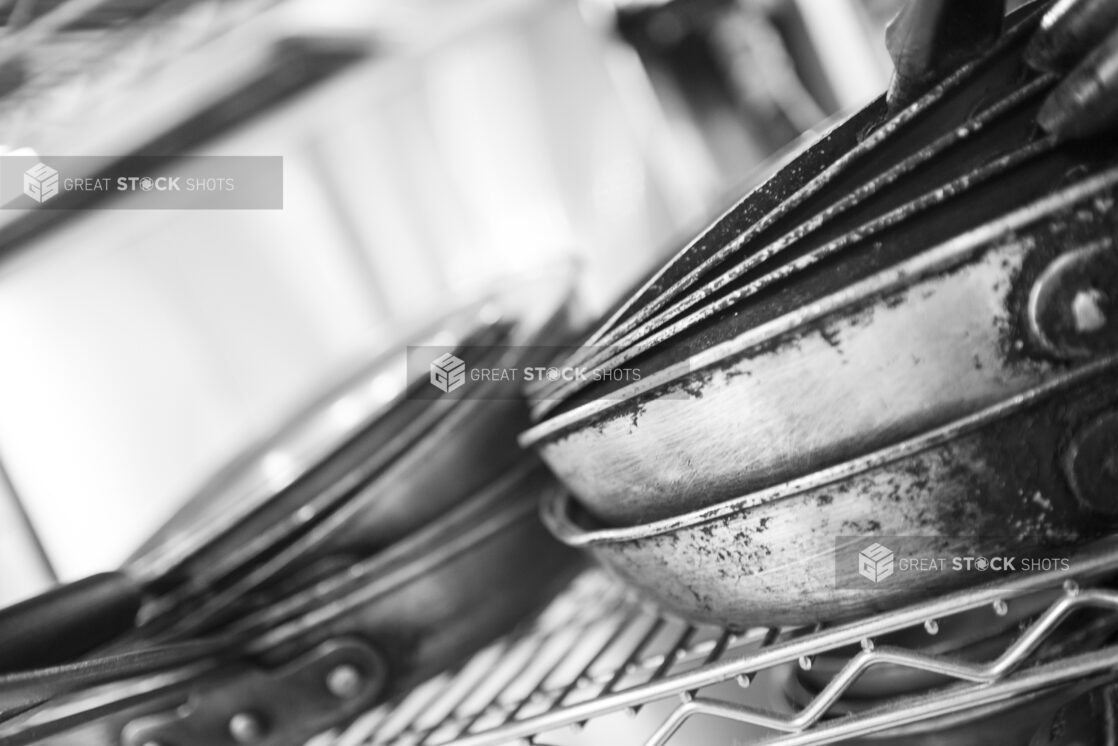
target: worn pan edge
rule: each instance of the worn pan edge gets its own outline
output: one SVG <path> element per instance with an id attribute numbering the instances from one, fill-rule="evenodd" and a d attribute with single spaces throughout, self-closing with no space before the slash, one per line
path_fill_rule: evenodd
<path id="1" fill-rule="evenodd" d="M 802 256 L 780 263 L 782 253 L 794 247 L 794 243 L 814 233 L 824 221 L 840 216 L 851 206 L 850 197 L 865 197 L 874 190 L 893 183 L 901 166 L 908 168 L 908 159 L 875 178 L 890 180 L 869 182 L 808 220 L 746 257 L 714 279 L 690 292 L 620 339 L 578 363 L 596 371 L 612 370 L 639 355 L 661 346 L 701 322 L 726 312 L 759 289 L 772 289 L 821 261 L 825 261 L 895 225 L 898 216 L 908 217 L 941 206 L 944 202 L 964 196 L 966 191 L 1053 150 L 1059 141 L 1048 137 L 1002 155 L 987 165 L 944 183 L 905 203 L 861 224 L 842 237 L 830 240 Z M 533 395 L 540 402 L 533 410 L 534 417 L 541 417 L 588 386 L 590 382 L 577 379 Z M 985 110 L 994 117 L 1043 91 L 1052 84 L 1052 78 L 1038 78 Z M 964 135 L 948 134 L 927 147 L 951 148 L 988 125 L 989 121 L 975 119 L 975 125 Z M 774 261 L 778 263 L 745 286 L 712 301 L 716 293 Z"/>
<path id="2" fill-rule="evenodd" d="M 779 205 L 764 215 L 669 287 L 650 299 L 657 302 L 671 291 L 689 287 L 692 283 L 684 283 L 688 277 L 717 265 L 737 251 L 748 238 L 821 189 L 832 179 L 867 152 L 871 152 L 940 100 L 944 94 L 963 82 L 990 61 L 992 55 L 1005 47 L 1010 46 L 1028 29 L 1027 16 L 1030 11 L 1023 9 L 1026 17 L 1016 26 L 999 39 L 990 53 L 961 67 L 885 122 L 875 131 L 824 169 L 819 175 L 809 180 Z M 646 313 L 644 306 L 617 328 L 613 323 L 620 317 L 632 312 L 633 303 L 641 298 L 668 270 L 672 268 L 715 226 L 746 203 L 756 192 L 770 184 L 774 175 L 750 192 L 669 260 L 660 271 L 632 296 L 628 302 L 589 337 L 587 345 L 601 344 L 603 339 L 612 339 L 619 330 Z M 780 171 L 793 165 L 826 137 L 832 135 L 848 122 L 878 107 L 883 100 L 882 96 L 827 131 L 824 135 L 807 146 Z M 727 252 L 725 258 L 714 260 L 723 252 Z"/>
<path id="3" fill-rule="evenodd" d="M 1118 185 L 1118 166 L 1101 173 L 957 236 L 920 255 L 849 286 L 840 291 L 712 347 L 617 391 L 608 398 L 592 401 L 533 426 L 519 436 L 521 446 L 529 447 L 573 429 L 583 426 L 634 399 L 657 394 L 691 374 L 771 341 L 871 297 L 906 287 L 913 282 L 954 266 L 981 251 L 998 238 L 1101 191 Z"/>
<path id="4" fill-rule="evenodd" d="M 1112 355 L 1013 396 L 1004 401 L 920 435 L 883 448 L 871 453 L 778 485 L 722 502 L 710 507 L 647 523 L 628 527 L 607 527 L 588 529 L 579 526 L 570 515 L 569 503 L 575 499 L 566 491 L 557 489 L 545 494 L 540 510 L 541 519 L 555 536 L 570 546 L 583 547 L 631 542 L 701 525 L 766 504 L 794 497 L 805 492 L 832 484 L 932 448 L 979 429 L 985 425 L 1008 416 L 1064 389 L 1092 378 L 1118 369 L 1118 355 Z"/>

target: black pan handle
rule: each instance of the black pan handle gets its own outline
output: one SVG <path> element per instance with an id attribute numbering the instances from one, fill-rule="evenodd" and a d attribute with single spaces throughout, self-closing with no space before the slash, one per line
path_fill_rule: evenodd
<path id="1" fill-rule="evenodd" d="M 99 574 L 55 588 L 40 595 L 0 610 L 0 674 L 59 664 L 72 660 L 109 641 L 132 628 L 140 606 L 141 592 L 137 582 L 120 572 Z"/>

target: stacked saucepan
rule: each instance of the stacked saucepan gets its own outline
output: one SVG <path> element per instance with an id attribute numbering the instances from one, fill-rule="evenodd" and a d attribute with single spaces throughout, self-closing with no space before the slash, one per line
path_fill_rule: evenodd
<path id="1" fill-rule="evenodd" d="M 1110 141 L 1065 142 L 1037 130 L 1035 114 L 1057 77 L 1035 73 L 1021 59 L 1042 8 L 1033 5 L 1015 15 L 999 43 L 895 115 L 879 99 L 832 129 L 685 247 L 555 368 L 577 370 L 531 390 L 536 424 L 522 435 L 569 488 L 545 498 L 543 517 L 557 537 L 588 552 L 671 609 L 697 619 L 733 625 L 808 623 L 849 617 L 891 607 L 970 580 L 960 573 L 923 573 L 913 582 L 858 585 L 858 564 L 835 561 L 870 535 L 906 537 L 910 557 L 1048 554 L 1109 532 L 1118 518 L 1118 477 L 1108 468 L 1118 437 L 1118 151 Z"/>
<path id="2" fill-rule="evenodd" d="M 538 517 L 538 499 L 555 484 L 547 469 L 515 442 L 529 421 L 526 403 L 515 388 L 490 379 L 434 388 L 421 351 L 456 350 L 472 368 L 514 369 L 544 361 L 532 358 L 539 346 L 565 341 L 570 329 L 572 274 L 566 266 L 530 278 L 518 277 L 434 324 L 406 335 L 318 397 L 275 435 L 245 453 L 209 482 L 119 573 L 100 576 L 0 613 L 0 740 L 29 743 L 47 735 L 73 743 L 223 742 L 234 728 L 250 728 L 262 743 L 296 743 L 453 664 L 511 627 L 551 598 L 579 567 L 579 555 L 548 536 Z M 114 682 L 109 705 L 86 697 L 91 686 Z M 124 684 L 138 676 L 156 677 L 139 697 Z"/>

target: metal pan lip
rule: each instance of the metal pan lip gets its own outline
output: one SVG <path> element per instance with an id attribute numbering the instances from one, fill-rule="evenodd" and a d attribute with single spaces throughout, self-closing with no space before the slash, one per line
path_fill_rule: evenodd
<path id="1" fill-rule="evenodd" d="M 536 503 L 524 494 L 538 487 L 546 487 L 549 480 L 548 472 L 538 461 L 529 460 L 475 494 L 455 510 L 382 553 L 354 565 L 350 570 L 339 576 L 342 584 L 334 599 L 296 615 L 261 633 L 248 646 L 249 652 L 263 652 L 333 620 L 356 608 L 385 597 L 405 587 L 413 580 L 436 573 L 462 555 L 482 548 L 490 539 L 524 521 L 535 521 Z"/>
<path id="2" fill-rule="evenodd" d="M 801 158 L 809 156 L 821 143 L 848 128 L 860 129 L 869 126 L 884 112 L 885 98 L 883 93 L 865 106 L 827 127 L 818 135 L 791 154 L 781 156 L 775 172 L 751 189 L 726 210 L 708 223 L 700 233 L 672 256 L 653 276 L 629 295 L 624 304 L 598 325 L 586 339 L 586 345 L 602 344 L 602 340 L 615 335 L 620 322 L 627 322 L 639 312 L 633 305 L 651 290 L 716 226 L 730 218 L 785 169 L 798 163 Z M 790 196 L 786 202 L 761 216 L 756 222 L 757 226 L 765 224 L 814 193 L 833 178 L 835 173 L 871 149 L 920 113 L 938 97 L 936 93 L 922 97 L 919 101 L 887 121 L 871 136 L 823 170 L 818 176 L 805 183 Z M 741 239 L 741 235 L 751 234 L 760 229 L 752 225 L 725 245 Z M 966 75 L 961 71 L 950 78 L 951 83 Z M 664 290 L 672 289 L 682 281 L 681 277 Z M 662 291 L 648 299 L 654 300 L 664 296 Z M 937 92 L 947 85 L 946 81 L 935 88 Z"/>
<path id="3" fill-rule="evenodd" d="M 344 442 L 390 409 L 410 387 L 423 379 L 418 372 L 409 377 L 404 372 L 407 344 L 461 344 L 473 331 L 487 328 L 504 319 L 514 322 L 509 345 L 527 344 L 533 331 L 568 306 L 576 288 L 577 266 L 573 261 L 560 260 L 520 274 L 500 278 L 484 287 L 477 300 L 466 303 L 413 331 L 399 334 L 382 346 L 380 353 L 362 363 L 359 369 L 310 399 L 311 403 L 298 409 L 276 433 L 252 444 L 206 481 L 194 496 L 227 491 L 229 498 L 216 500 L 202 516 L 220 516 L 220 522 L 193 519 L 180 537 L 142 548 L 125 563 L 125 572 L 143 582 L 153 582 L 176 568 L 265 503 L 278 492 L 294 483 Z M 330 416 L 334 407 L 380 381 L 386 381 L 384 395 L 373 392 L 364 401 L 368 408 L 351 422 Z M 268 461 L 275 453 L 293 457 L 282 474 L 275 477 L 269 474 Z M 545 285 L 553 290 L 544 303 L 531 289 L 539 290 Z M 438 338 L 441 331 L 449 331 L 452 340 Z"/>
<path id="4" fill-rule="evenodd" d="M 1033 404 L 1073 386 L 1118 371 L 1118 355 L 1111 355 L 966 416 L 932 430 L 861 456 L 778 485 L 722 502 L 710 507 L 639 525 L 624 527 L 585 528 L 577 524 L 570 513 L 570 504 L 575 498 L 566 491 L 556 491 L 546 495 L 540 509 L 541 519 L 555 536 L 570 546 L 590 548 L 622 545 L 694 528 L 723 518 L 738 516 L 751 509 L 800 496 L 805 493 L 882 467 L 972 433 L 991 423 L 1011 416 Z"/>
<path id="5" fill-rule="evenodd" d="M 780 284 L 820 262 L 836 259 L 853 244 L 875 240 L 875 234 L 897 224 L 899 216 L 914 216 L 941 207 L 945 202 L 963 197 L 968 189 L 1004 177 L 1006 172 L 1050 153 L 1059 143 L 1052 137 L 1031 141 L 963 174 L 956 175 L 904 203 L 883 212 L 805 254 L 790 259 L 786 256 L 802 238 L 809 238 L 830 220 L 839 219 L 862 199 L 896 183 L 929 163 L 929 152 L 934 157 L 970 139 L 996 123 L 997 119 L 1051 88 L 1055 76 L 1038 77 L 985 108 L 967 124 L 937 138 L 922 149 L 879 174 L 812 216 L 756 250 L 721 268 L 720 274 L 699 285 L 693 286 L 639 326 L 588 357 L 580 356 L 574 364 L 596 371 L 610 371 L 644 353 L 670 345 L 672 340 L 703 322 L 723 315 L 753 295 L 751 288 L 775 290 Z M 542 391 L 530 392 L 534 400 L 533 414 L 539 419 L 588 387 L 588 381 L 562 382 Z M 751 274 L 757 274 L 746 285 L 732 290 L 732 286 Z"/>
<path id="6" fill-rule="evenodd" d="M 982 68 L 998 53 L 1013 45 L 1030 30 L 1029 17 L 1035 17 L 1036 4 L 1031 4 L 1018 11 L 1018 22 L 1001 37 L 988 54 L 965 65 L 934 86 L 906 107 L 881 123 L 871 134 L 799 187 L 780 204 L 768 211 L 705 259 L 658 294 L 645 298 L 649 291 L 683 260 L 686 255 L 712 230 L 753 198 L 756 193 L 777 178 L 786 167 L 793 165 L 827 138 L 854 124 L 857 129 L 872 123 L 872 117 L 884 104 L 884 94 L 832 126 L 793 155 L 773 174 L 739 200 L 671 258 L 588 336 L 584 345 L 616 345 L 618 331 L 632 325 L 634 330 L 646 322 L 634 321 L 644 314 L 644 307 L 634 308 L 636 302 L 643 299 L 664 309 L 663 299 L 678 298 L 680 293 L 697 286 L 687 278 L 723 264 L 739 251 L 751 237 L 785 215 L 790 210 L 828 185 L 831 181 L 866 154 L 874 151 Z M 558 405 L 564 397 L 540 410 L 547 411 Z M 546 388 L 538 392 L 542 401 L 552 401 L 544 395 Z M 717 261 L 711 261 L 725 250 L 727 255 Z M 573 364 L 582 364 L 583 360 L 573 360 Z"/>
<path id="7" fill-rule="evenodd" d="M 810 179 L 779 205 L 765 214 L 739 235 L 719 249 L 716 253 L 752 234 L 823 188 L 837 175 L 868 152 L 874 151 L 881 143 L 888 140 L 988 63 L 993 55 L 1016 43 L 1030 28 L 1025 22 L 1036 6 L 1023 8 L 1020 17 L 1022 21 L 1005 33 L 995 44 L 987 55 L 963 65 L 904 108 L 885 120 L 867 137 L 822 170 L 818 176 Z M 758 191 L 779 175 L 779 171 L 749 192 L 708 226 L 702 233 L 671 257 L 663 267 L 628 299 L 626 303 L 589 336 L 587 344 L 595 344 L 612 335 L 618 327 L 617 322 L 641 313 L 632 306 L 682 260 L 711 229 L 748 201 Z M 885 98 L 883 94 L 846 118 L 835 124 L 789 159 L 787 165 L 791 165 L 827 137 L 834 135 L 849 122 L 864 118 L 885 105 Z M 685 278 L 679 278 L 665 290 L 648 300 L 663 298 L 666 292 L 676 290 Z M 722 262 L 713 262 L 712 267 Z"/>
<path id="8" fill-rule="evenodd" d="M 672 365 L 615 392 L 609 398 L 592 401 L 538 423 L 520 435 L 521 446 L 530 447 L 586 425 L 639 398 L 655 398 L 671 386 L 680 384 L 686 377 L 753 349 L 875 296 L 903 289 L 922 279 L 955 266 L 990 248 L 998 238 L 1109 188 L 1118 187 L 1118 167 L 1111 167 L 1080 182 L 959 235 L 909 260 L 870 276 L 835 293 L 711 347 L 686 360 Z"/>
<path id="9" fill-rule="evenodd" d="M 223 499 L 222 526 L 235 523 L 263 504 L 272 495 L 290 485 L 328 453 L 388 409 L 412 381 L 392 383 L 389 378 L 392 371 L 405 360 L 400 352 L 387 351 L 360 366 L 360 370 L 313 399 L 313 403 L 302 408 L 274 434 L 261 439 L 225 465 L 196 491 L 191 499 L 217 492 L 225 493 L 231 498 L 226 504 Z M 177 566 L 196 549 L 221 533 L 221 528 L 215 526 L 211 531 L 196 530 L 181 538 L 138 550 L 126 563 L 129 573 L 139 578 L 154 579 Z M 350 418 L 330 417 L 330 411 L 347 403 L 367 406 L 358 416 Z M 287 459 L 283 469 L 268 467 L 280 454 Z M 433 328 L 414 336 L 419 339 L 428 339 Z M 198 521 L 197 526 L 207 525 L 205 521 Z"/>
<path id="10" fill-rule="evenodd" d="M 258 441 L 228 463 L 204 483 L 184 505 L 201 496 L 223 493 L 227 498 L 217 498 L 208 510 L 203 509 L 201 516 L 190 521 L 194 526 L 177 539 L 141 548 L 125 563 L 129 574 L 146 581 L 154 580 L 177 567 L 196 551 L 268 501 L 270 497 L 296 481 L 324 457 L 391 407 L 413 381 L 391 382 L 391 373 L 403 365 L 404 357 L 399 351 L 386 352 L 361 366 L 361 370 L 325 393 L 314 397 L 311 405 L 302 408 L 275 433 Z M 334 417 L 330 415 L 348 403 L 364 409 L 356 417 Z M 221 514 L 220 526 L 204 519 L 206 513 Z M 431 334 L 421 333 L 415 338 L 428 339 Z"/>

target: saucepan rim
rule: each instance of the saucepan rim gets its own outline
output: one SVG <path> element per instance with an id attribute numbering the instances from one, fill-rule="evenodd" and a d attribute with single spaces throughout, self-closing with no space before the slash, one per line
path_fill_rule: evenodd
<path id="1" fill-rule="evenodd" d="M 670 534 L 732 516 L 740 516 L 750 509 L 788 499 L 887 465 L 972 433 L 993 422 L 1004 419 L 1036 403 L 1074 386 L 1118 370 L 1118 353 L 1088 364 L 1024 391 L 995 404 L 926 432 L 841 463 L 777 485 L 721 502 L 711 506 L 667 518 L 627 527 L 603 527 L 587 528 L 579 525 L 570 513 L 571 503 L 576 500 L 567 490 L 557 489 L 545 494 L 540 509 L 541 519 L 554 535 L 568 545 L 589 548 L 618 545 Z"/>
<path id="2" fill-rule="evenodd" d="M 614 415 L 616 410 L 640 398 L 656 398 L 674 385 L 681 385 L 687 377 L 713 367 L 772 341 L 869 299 L 905 288 L 928 277 L 951 268 L 992 247 L 997 239 L 1104 190 L 1118 186 L 1118 166 L 1113 166 L 1101 172 L 961 234 L 915 257 L 876 273 L 839 291 L 740 334 L 624 387 L 605 398 L 588 402 L 568 411 L 543 420 L 520 435 L 519 442 L 524 448 L 540 445 Z"/>

